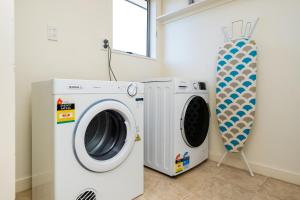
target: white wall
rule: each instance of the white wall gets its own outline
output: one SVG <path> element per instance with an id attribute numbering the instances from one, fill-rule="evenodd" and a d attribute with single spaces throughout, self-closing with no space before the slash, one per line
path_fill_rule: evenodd
<path id="1" fill-rule="evenodd" d="M 35 0 L 26 0 L 28 1 L 16 0 L 16 62 L 17 66 L 16 73 L 16 108 L 17 112 L 16 121 L 17 125 L 16 127 L 17 141 L 16 139 L 17 167 L 16 171 L 17 179 L 17 191 L 26 189 L 30 187 L 31 165 L 31 107 L 30 103 L 31 87 L 31 82 L 55 78 L 92 79 L 99 79 L 108 80 L 107 61 L 106 52 L 100 49 L 104 38 L 112 39 L 112 1 L 96 0 L 45 0 L 41 1 Z M 119 80 L 139 80 L 143 78 L 157 76 L 160 74 L 159 59 L 155 60 L 134 57 L 125 55 L 113 54 L 112 66 Z M 46 31 L 47 25 L 58 27 L 58 42 L 51 42 L 46 39 Z"/>
<path id="2" fill-rule="evenodd" d="M 260 16 L 260 21 L 254 35 L 259 47 L 259 54 L 257 100 L 257 107 L 256 120 L 253 132 L 246 146 L 245 151 L 255 171 L 259 173 L 300 184 L 300 133 L 299 129 L 300 77 L 299 57 L 300 33 L 299 21 L 300 17 L 300 0 L 237 0 L 231 3 L 165 25 L 164 33 L 164 60 L 165 64 L 164 75 L 171 75 L 208 80 L 210 92 L 210 105 L 213 112 L 215 108 L 215 73 L 218 48 L 223 42 L 221 27 L 239 19 L 253 19 Z M 217 123 L 213 114 L 210 136 L 210 158 L 214 160 L 219 159 L 224 150 L 221 140 L 218 134 Z M 181 3 L 177 0 L 167 0 L 163 6 L 168 12 Z M 242 167 L 244 163 L 235 156 L 231 156 L 226 162 L 232 165 Z"/>
<path id="3" fill-rule="evenodd" d="M 0 124 L 0 171 L 0 199 L 7 200 L 15 200 L 15 127 L 15 117 L 14 110 L 15 112 L 14 85 L 14 0 L 1 0 L 0 3 L 0 88 L 1 94 L 0 103 L 1 107 Z"/>

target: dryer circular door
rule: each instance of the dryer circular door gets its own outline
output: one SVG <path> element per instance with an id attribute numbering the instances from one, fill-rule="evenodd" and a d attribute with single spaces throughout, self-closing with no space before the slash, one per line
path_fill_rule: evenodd
<path id="1" fill-rule="evenodd" d="M 97 103 L 92 106 L 83 114 L 78 123 L 75 131 L 74 140 L 74 149 L 77 159 L 84 168 L 94 172 L 103 172 L 111 170 L 115 168 L 125 161 L 131 152 L 135 142 L 135 127 L 136 127 L 134 118 L 127 106 L 118 101 L 112 100 L 105 100 Z"/>
<path id="2" fill-rule="evenodd" d="M 191 96 L 187 101 L 184 107 L 181 118 L 181 130 L 183 138 L 186 144 L 191 147 L 199 147 L 204 142 L 206 138 L 208 133 L 210 114 L 209 107 L 205 100 L 200 96 Z"/>

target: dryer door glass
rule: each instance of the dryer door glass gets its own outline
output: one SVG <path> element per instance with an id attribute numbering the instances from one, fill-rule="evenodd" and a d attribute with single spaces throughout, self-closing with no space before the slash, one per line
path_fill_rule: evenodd
<path id="1" fill-rule="evenodd" d="M 119 101 L 111 100 L 103 100 L 88 108 L 81 116 L 77 123 L 74 135 L 74 152 L 79 163 L 85 168 L 94 172 L 103 172 L 112 170 L 125 161 L 130 154 L 134 146 L 137 132 L 134 116 L 127 106 Z"/>
<path id="2" fill-rule="evenodd" d="M 126 138 L 126 134 L 127 130 L 124 118 L 117 112 L 112 110 L 105 110 L 96 115 L 89 124 L 86 131 L 85 138 L 85 147 L 89 155 L 93 158 L 99 160 L 106 160 L 111 158 L 115 156 L 122 148 L 125 142 Z"/>
<path id="3" fill-rule="evenodd" d="M 188 146 L 195 147 L 197 147 L 201 145 L 205 140 L 207 136 L 209 125 L 209 121 L 210 115 L 209 108 L 206 102 L 202 97 L 198 96 L 192 96 L 187 102 L 184 109 L 181 124 L 182 131 L 183 137 Z"/>

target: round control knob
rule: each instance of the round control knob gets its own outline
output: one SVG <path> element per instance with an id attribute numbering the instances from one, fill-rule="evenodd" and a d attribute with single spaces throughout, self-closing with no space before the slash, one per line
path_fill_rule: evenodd
<path id="1" fill-rule="evenodd" d="M 137 89 L 137 84 L 135 83 L 130 83 L 128 87 L 127 86 L 127 91 L 128 95 L 132 97 L 136 95 L 137 93 L 138 87 Z"/>
<path id="2" fill-rule="evenodd" d="M 193 83 L 193 85 L 194 89 L 198 89 L 198 84 L 197 83 Z"/>

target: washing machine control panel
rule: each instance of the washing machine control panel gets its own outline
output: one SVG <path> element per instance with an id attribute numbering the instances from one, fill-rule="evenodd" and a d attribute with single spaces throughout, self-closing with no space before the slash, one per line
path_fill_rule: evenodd
<path id="1" fill-rule="evenodd" d="M 176 81 L 175 84 L 176 92 L 183 93 L 195 92 L 200 91 L 198 92 L 203 91 L 203 92 L 207 90 L 205 82 L 193 81 Z"/>

